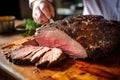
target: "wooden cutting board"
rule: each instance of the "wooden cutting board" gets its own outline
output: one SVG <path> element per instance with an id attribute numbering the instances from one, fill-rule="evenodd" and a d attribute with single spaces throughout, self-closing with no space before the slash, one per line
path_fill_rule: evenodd
<path id="1" fill-rule="evenodd" d="M 44 67 L 40 67 L 38 68 L 33 65 L 16 65 L 10 62 L 5 58 L 3 50 L 8 48 L 9 46 L 7 45 L 12 45 L 13 43 L 17 45 L 18 44 L 20 44 L 30 38 L 24 38 L 26 39 L 21 39 L 15 42 L 14 42 L 7 44 L 1 45 L 0 52 L 0 69 L 4 70 L 5 72 L 13 77 L 17 80 L 120 80 L 120 60 L 119 56 L 113 56 L 109 58 L 103 60 L 103 59 L 99 61 L 89 61 L 77 60 L 69 59 L 69 58 L 58 64 L 57 66 L 53 67 L 48 67 L 50 68 Z"/>

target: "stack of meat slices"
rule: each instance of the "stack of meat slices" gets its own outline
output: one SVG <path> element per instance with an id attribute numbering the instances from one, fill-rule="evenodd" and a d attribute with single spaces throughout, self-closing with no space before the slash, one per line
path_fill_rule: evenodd
<path id="1" fill-rule="evenodd" d="M 25 43 L 24 42 L 22 46 L 12 51 L 5 53 L 6 58 L 11 62 L 15 64 L 20 64 L 18 65 L 25 64 L 35 64 L 35 66 L 52 66 L 56 64 L 62 60 L 65 59 L 65 55 L 62 51 L 61 49 L 57 48 L 53 48 L 42 46 L 36 46 L 35 42 L 31 40 L 29 40 L 29 41 Z M 29 45 L 28 43 L 29 43 L 31 44 Z M 30 43 L 31 42 L 33 43 Z"/>

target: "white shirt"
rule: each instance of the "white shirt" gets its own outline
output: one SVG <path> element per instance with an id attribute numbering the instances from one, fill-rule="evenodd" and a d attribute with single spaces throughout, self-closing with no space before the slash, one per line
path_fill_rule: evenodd
<path id="1" fill-rule="evenodd" d="M 91 15 L 89 14 L 96 15 L 100 15 L 104 17 L 106 19 L 111 20 L 115 20 L 120 21 L 120 0 L 83 0 L 84 5 L 83 14 L 84 15 Z M 31 8 L 31 3 L 36 0 L 29 0 L 29 5 Z"/>
<path id="2" fill-rule="evenodd" d="M 28 0 L 29 2 L 29 7 L 31 8 L 32 7 L 31 3 L 37 0 Z M 48 0 L 46 1 L 52 2 L 54 0 Z M 46 0 L 41 0 L 44 1 Z"/>
<path id="3" fill-rule="evenodd" d="M 83 0 L 84 6 L 83 15 L 87 15 L 91 14 L 96 15 L 101 15 L 102 16 L 106 19 L 111 20 L 115 20 L 120 21 L 120 0 Z"/>

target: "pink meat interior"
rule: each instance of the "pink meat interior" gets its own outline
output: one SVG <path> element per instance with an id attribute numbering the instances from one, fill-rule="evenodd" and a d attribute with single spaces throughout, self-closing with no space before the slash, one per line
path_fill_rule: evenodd
<path id="1" fill-rule="evenodd" d="M 87 54 L 84 48 L 76 41 L 70 37 L 65 33 L 64 32 L 59 30 L 55 28 L 46 28 L 46 30 L 42 29 L 39 34 L 40 35 L 36 35 L 35 39 L 39 44 L 39 45 L 51 47 L 54 47 L 62 49 L 65 53 L 74 58 L 83 58 L 87 57 Z"/>

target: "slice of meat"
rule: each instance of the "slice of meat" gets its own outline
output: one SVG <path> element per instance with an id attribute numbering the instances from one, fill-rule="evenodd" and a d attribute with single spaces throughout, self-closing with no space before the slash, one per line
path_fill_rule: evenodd
<path id="1" fill-rule="evenodd" d="M 30 59 L 31 62 L 34 63 L 38 61 L 46 52 L 50 50 L 50 48 L 48 47 L 43 47 L 43 48 L 36 52 Z"/>
<path id="2" fill-rule="evenodd" d="M 30 60 L 31 59 L 25 58 L 23 58 L 29 55 L 33 52 L 35 52 L 33 51 L 39 48 L 38 46 L 27 45 L 25 46 L 21 46 L 21 47 L 9 52 L 10 53 L 5 54 L 5 57 L 11 62 L 15 64 L 27 64 L 31 63 Z"/>
<path id="3" fill-rule="evenodd" d="M 35 35 L 35 39 L 39 44 L 40 45 L 51 47 L 54 47 L 62 49 L 64 52 L 74 58 L 86 58 L 87 56 L 87 54 L 85 50 L 80 44 L 65 33 L 62 31 L 52 27 L 53 28 L 50 27 L 48 27 L 41 30 L 41 34 L 40 32 L 36 37 Z"/>
<path id="4" fill-rule="evenodd" d="M 34 50 L 28 55 L 22 58 L 22 60 L 29 60 L 30 62 L 30 58 L 35 54 L 42 49 L 43 49 L 43 46 L 38 46 L 38 48 Z"/>
<path id="5" fill-rule="evenodd" d="M 36 66 L 40 66 L 47 65 L 47 67 L 51 66 L 52 64 L 52 66 L 56 64 L 65 59 L 66 56 L 65 55 L 62 51 L 61 49 L 56 48 L 52 48 L 52 49 L 44 54 L 43 57 L 40 58 L 39 62 L 36 63 Z"/>
<path id="6" fill-rule="evenodd" d="M 21 59 L 26 56 L 28 55 L 33 51 L 39 47 L 35 46 L 27 45 L 29 46 L 24 46 L 21 48 L 11 52 L 11 57 L 13 60 L 16 59 Z"/>
<path id="7" fill-rule="evenodd" d="M 28 39 L 28 40 L 22 43 L 22 45 L 26 45 L 24 46 L 28 45 L 39 46 L 39 45 L 36 41 L 35 39 Z"/>

